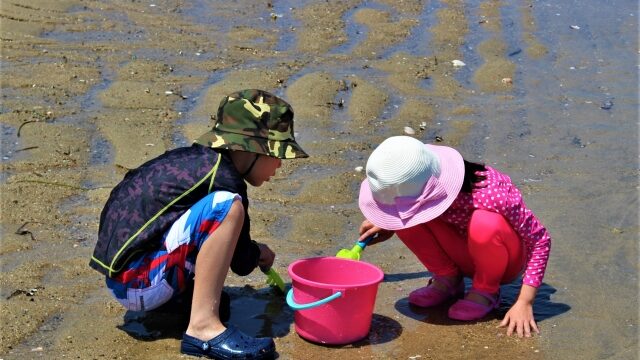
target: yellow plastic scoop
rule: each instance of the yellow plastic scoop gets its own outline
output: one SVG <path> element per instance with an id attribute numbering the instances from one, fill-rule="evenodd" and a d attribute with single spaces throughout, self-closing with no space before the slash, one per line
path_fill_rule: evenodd
<path id="1" fill-rule="evenodd" d="M 360 260 L 361 253 L 370 241 L 374 239 L 377 235 L 377 233 L 366 238 L 362 241 L 356 242 L 352 249 L 342 249 L 337 253 L 336 257 L 356 260 Z"/>
<path id="2" fill-rule="evenodd" d="M 285 284 L 283 280 L 279 274 L 272 268 L 266 269 L 266 270 L 261 268 L 261 271 L 267 276 L 267 280 L 266 283 L 272 287 L 278 289 L 281 293 L 285 294 Z"/>

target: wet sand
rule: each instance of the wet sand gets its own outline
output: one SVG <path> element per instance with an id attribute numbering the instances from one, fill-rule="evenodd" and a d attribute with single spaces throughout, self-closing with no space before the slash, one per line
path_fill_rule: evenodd
<path id="1" fill-rule="evenodd" d="M 340 248 L 351 246 L 362 218 L 357 207 L 357 193 L 364 174 L 356 172 L 376 144 L 411 127 L 418 139 L 458 147 L 467 159 L 487 162 L 510 173 L 554 237 L 552 258 L 536 304 L 536 315 L 543 334 L 529 339 L 508 338 L 496 326 L 517 292 L 517 283 L 503 288 L 505 298 L 497 314 L 470 325 L 446 319 L 446 306 L 428 310 L 410 308 L 405 298 L 412 289 L 423 285 L 428 274 L 397 238 L 366 250 L 363 259 L 381 267 L 386 275 L 378 294 L 371 333 L 361 342 L 340 348 L 311 344 L 294 333 L 293 314 L 280 296 L 267 287 L 259 271 L 242 278 L 230 274 L 226 285 L 232 297 L 232 322 L 250 334 L 274 336 L 281 359 L 352 358 L 356 359 L 579 358 L 635 358 L 637 354 L 637 87 L 634 7 L 625 1 L 603 12 L 602 21 L 586 26 L 597 10 L 593 4 L 573 14 L 569 4 L 441 1 L 282 1 L 251 3 L 192 1 L 12 1 L 0 2 L 0 38 L 2 42 L 1 167 L 0 275 L 1 359 L 50 358 L 179 358 L 179 339 L 186 324 L 184 314 L 126 312 L 105 290 L 101 276 L 87 266 L 97 235 L 99 215 L 112 187 L 131 169 L 169 149 L 187 145 L 209 127 L 222 95 L 244 88 L 265 88 L 291 101 L 296 115 L 296 136 L 311 158 L 285 162 L 278 175 L 263 187 L 250 189 L 252 236 L 277 252 L 276 267 L 287 280 L 286 267 L 297 258 L 334 255 Z M 582 32 L 569 28 L 566 22 L 581 22 Z M 601 102 L 613 99 L 614 109 L 601 109 Z M 451 60 L 462 60 L 468 65 L 456 69 Z M 601 173 L 616 175 L 602 184 Z"/>

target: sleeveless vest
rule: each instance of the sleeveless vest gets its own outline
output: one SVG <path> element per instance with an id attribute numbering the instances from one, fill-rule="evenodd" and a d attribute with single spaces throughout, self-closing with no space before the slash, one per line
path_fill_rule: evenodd
<path id="1" fill-rule="evenodd" d="M 98 238 L 89 266 L 110 277 L 122 270 L 129 261 L 139 254 L 159 248 L 164 234 L 179 217 L 198 201 L 213 191 L 224 190 L 241 195 L 245 211 L 245 220 L 232 261 L 231 270 L 240 275 L 247 275 L 257 266 L 259 255 L 259 248 L 251 239 L 249 233 L 248 201 L 246 184 L 235 168 L 228 153 L 195 144 L 190 147 L 177 148 L 161 155 L 128 172 L 123 179 L 112 191 L 101 213 Z"/>

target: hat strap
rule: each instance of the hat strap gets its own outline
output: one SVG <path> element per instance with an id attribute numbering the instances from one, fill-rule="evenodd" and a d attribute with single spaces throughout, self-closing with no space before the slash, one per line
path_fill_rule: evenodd
<path id="1" fill-rule="evenodd" d="M 243 173 L 241 175 L 243 178 L 250 173 L 257 161 L 260 155 L 258 154 L 254 154 L 256 155 L 247 170 Z"/>

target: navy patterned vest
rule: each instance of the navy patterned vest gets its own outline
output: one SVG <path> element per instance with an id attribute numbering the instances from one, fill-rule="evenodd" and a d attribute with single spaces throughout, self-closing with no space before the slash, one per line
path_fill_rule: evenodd
<path id="1" fill-rule="evenodd" d="M 163 235 L 179 217 L 198 201 L 213 191 L 224 190 L 241 195 L 245 211 L 244 224 L 232 259 L 231 270 L 238 275 L 247 275 L 257 267 L 260 251 L 257 245 L 251 240 L 248 210 L 247 188 L 245 182 L 235 168 L 228 153 L 200 145 L 195 144 L 190 147 L 177 148 L 161 155 L 128 172 L 123 179 L 112 191 L 101 213 L 98 240 L 89 264 L 93 268 L 106 275 L 111 277 L 118 273 L 133 258 L 160 247 Z"/>

